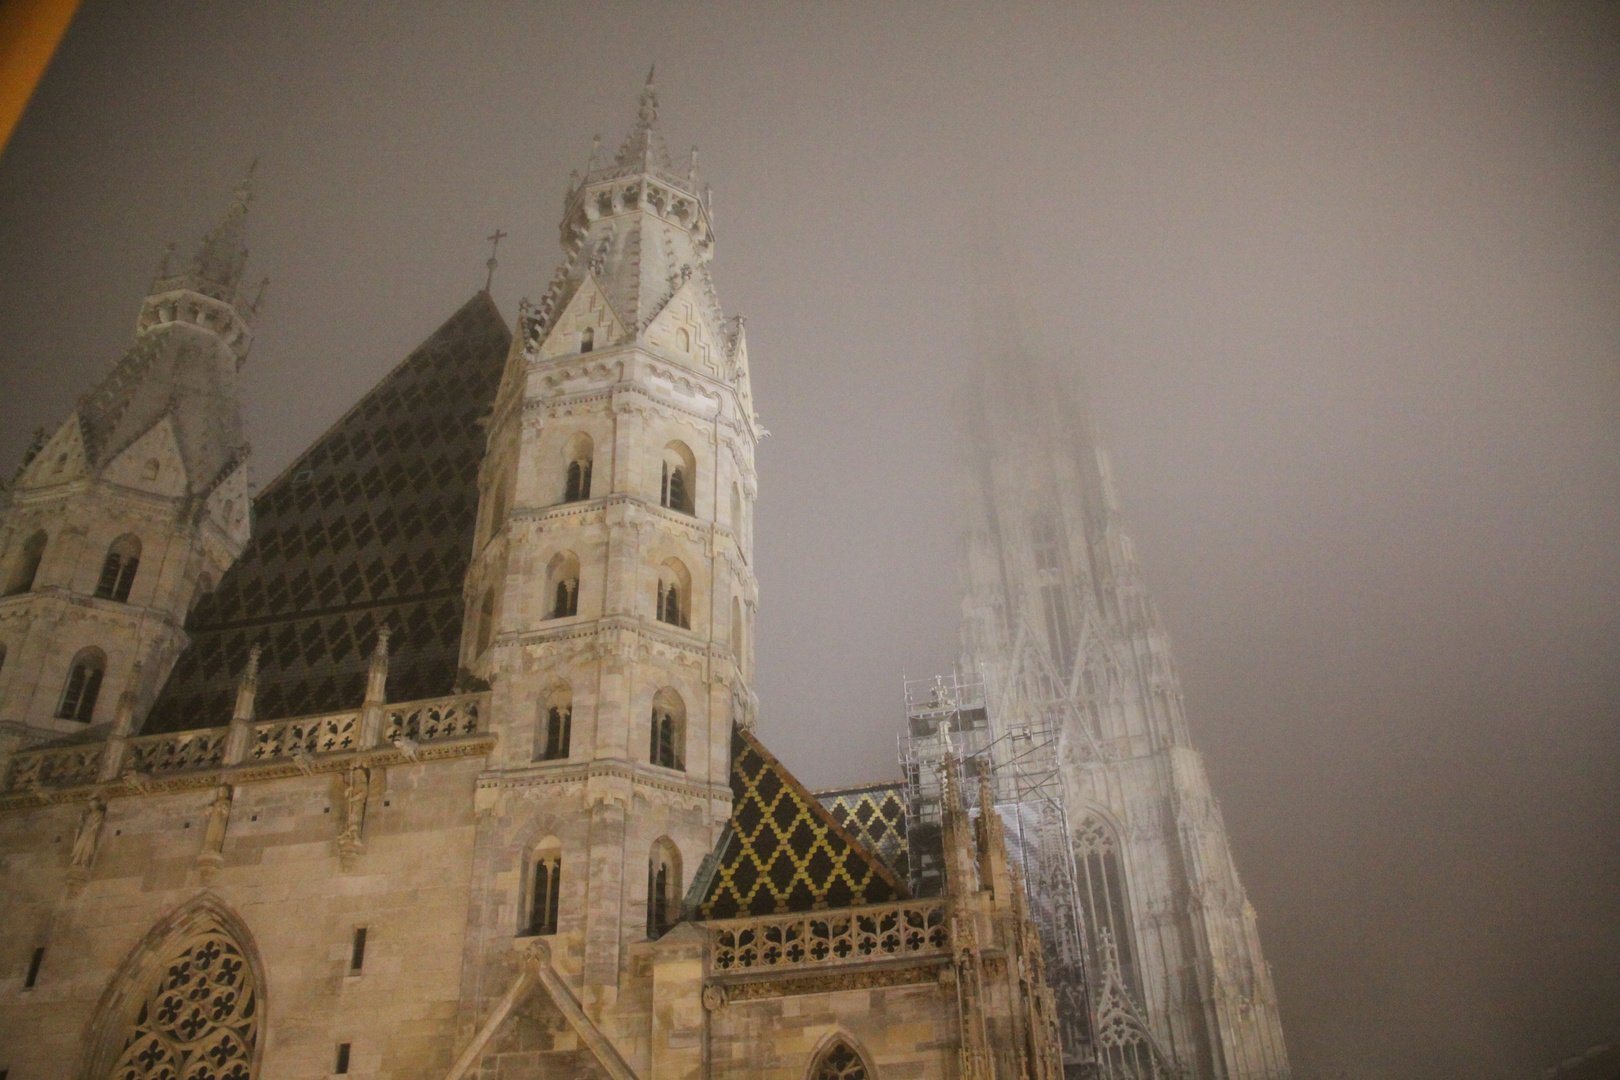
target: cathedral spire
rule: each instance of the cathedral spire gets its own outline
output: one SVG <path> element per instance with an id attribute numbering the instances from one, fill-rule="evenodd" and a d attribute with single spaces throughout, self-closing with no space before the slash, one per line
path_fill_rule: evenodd
<path id="1" fill-rule="evenodd" d="M 202 241 L 192 261 L 191 272 L 195 277 L 228 289 L 234 289 L 240 282 L 248 256 L 245 234 L 247 209 L 253 198 L 253 176 L 258 162 L 256 157 L 243 178 L 234 188 L 232 202 L 224 217 Z"/>

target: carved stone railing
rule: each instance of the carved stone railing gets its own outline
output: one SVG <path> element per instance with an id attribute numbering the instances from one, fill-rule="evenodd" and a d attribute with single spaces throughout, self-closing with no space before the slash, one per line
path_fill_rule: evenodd
<path id="1" fill-rule="evenodd" d="M 245 760 L 259 762 L 309 755 L 353 751 L 359 747 L 361 711 L 356 711 L 254 723 Z"/>
<path id="2" fill-rule="evenodd" d="M 417 743 L 428 743 L 477 734 L 488 729 L 488 694 L 470 694 L 387 706 L 382 733 L 382 742 L 389 745 L 401 736 Z"/>
<path id="3" fill-rule="evenodd" d="M 135 772 L 154 776 L 197 769 L 218 768 L 223 762 L 229 728 L 212 728 L 157 735 L 129 738 L 125 751 L 124 767 Z"/>
<path id="4" fill-rule="evenodd" d="M 923 900 L 876 906 L 708 923 L 713 971 L 718 975 L 791 967 L 835 965 L 842 962 L 948 953 L 949 941 L 944 900 Z"/>
<path id="5" fill-rule="evenodd" d="M 40 787 L 73 787 L 95 783 L 104 757 L 105 743 L 91 743 L 19 752 L 13 756 L 6 779 L 6 789 L 14 791 Z"/>
<path id="6" fill-rule="evenodd" d="M 342 768 L 342 756 L 359 753 L 415 759 L 419 749 L 489 733 L 489 696 L 486 692 L 394 704 L 368 705 L 365 709 L 307 717 L 248 723 L 240 743 L 233 743 L 230 726 L 18 751 L 12 755 L 0 792 L 22 796 L 41 788 L 64 789 L 119 782 L 144 790 L 153 779 L 177 777 L 176 783 L 190 783 L 183 775 L 245 769 L 268 765 L 280 768 L 295 762 L 303 769 Z M 362 728 L 378 731 L 376 745 L 362 746 Z M 464 752 L 448 746 L 441 753 L 455 755 Z M 337 758 L 337 764 L 322 765 L 322 757 Z M 111 744 L 116 761 L 106 757 Z"/>

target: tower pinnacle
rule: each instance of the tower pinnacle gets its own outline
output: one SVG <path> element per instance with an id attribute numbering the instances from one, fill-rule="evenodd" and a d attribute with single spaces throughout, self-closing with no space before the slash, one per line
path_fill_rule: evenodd
<path id="1" fill-rule="evenodd" d="M 234 289 L 240 281 L 248 256 L 245 240 L 245 221 L 248 207 L 253 198 L 252 179 L 259 161 L 255 158 L 241 181 L 235 186 L 231 205 L 222 220 L 202 241 L 192 262 L 192 272 L 196 277 L 227 289 Z"/>

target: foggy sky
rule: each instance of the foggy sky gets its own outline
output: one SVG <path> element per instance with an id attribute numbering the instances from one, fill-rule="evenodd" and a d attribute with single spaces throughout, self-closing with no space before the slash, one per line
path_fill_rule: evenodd
<path id="1" fill-rule="evenodd" d="M 164 243 L 189 254 L 250 158 L 261 156 L 248 276 L 273 278 L 243 387 L 261 486 L 483 283 L 487 233 L 507 229 L 493 292 L 509 318 L 551 278 L 563 189 L 599 132 L 612 147 L 628 128 L 646 64 L 657 61 L 664 131 L 676 153 L 696 142 L 716 196 L 716 278 L 724 306 L 747 315 L 756 402 L 771 436 L 758 450 L 760 735 L 812 787 L 891 777 L 902 679 L 950 667 L 958 614 L 950 403 L 986 296 L 1013 295 L 1028 337 L 1084 374 L 1150 586 L 1173 638 L 1194 739 L 1205 755 L 1275 976 L 1297 1076 L 1526 1078 L 1620 1030 L 1620 16 L 1604 5 L 1359 4 L 1307 5 L 323 5 L 99 2 L 84 6 L 0 164 L 0 469 L 10 470 L 37 425 L 54 425 L 122 352 Z M 1013 255 L 1006 273 L 983 274 L 971 253 L 988 240 Z"/>

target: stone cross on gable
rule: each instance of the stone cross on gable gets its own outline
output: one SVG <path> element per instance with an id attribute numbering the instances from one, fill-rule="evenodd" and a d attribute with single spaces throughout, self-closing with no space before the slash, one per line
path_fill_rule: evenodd
<path id="1" fill-rule="evenodd" d="M 486 238 L 492 245 L 491 255 L 486 262 L 487 272 L 485 291 L 489 291 L 492 284 L 493 274 L 498 265 L 496 257 L 500 240 L 509 235 L 498 228 L 492 235 Z"/>

